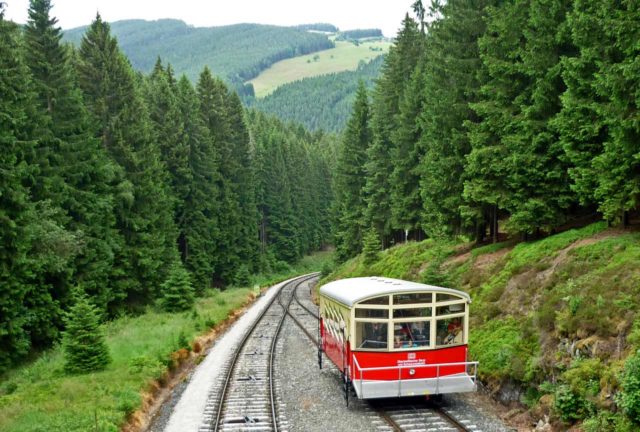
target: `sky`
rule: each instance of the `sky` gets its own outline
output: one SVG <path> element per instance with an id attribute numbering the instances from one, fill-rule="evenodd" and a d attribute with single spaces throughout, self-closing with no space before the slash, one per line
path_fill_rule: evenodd
<path id="1" fill-rule="evenodd" d="M 241 23 L 256 23 L 282 25 L 292 25 L 308 23 L 325 22 L 331 23 L 343 30 L 359 28 L 380 28 L 386 36 L 391 37 L 395 35 L 406 12 L 410 11 L 413 0 L 221 0 L 53 0 L 52 16 L 57 17 L 59 24 L 63 29 L 67 29 L 90 24 L 98 11 L 104 20 L 111 22 L 126 19 L 147 19 L 176 18 L 195 26 L 214 26 Z M 5 17 L 20 23 L 26 23 L 29 0 L 3 0 L 7 5 Z"/>

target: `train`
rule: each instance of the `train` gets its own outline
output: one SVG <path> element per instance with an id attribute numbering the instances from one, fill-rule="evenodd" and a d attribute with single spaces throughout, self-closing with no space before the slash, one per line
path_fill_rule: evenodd
<path id="1" fill-rule="evenodd" d="M 468 340 L 470 295 L 459 290 L 382 277 L 362 277 L 338 280 L 322 286 L 319 292 L 319 323 L 318 362 L 321 369 L 323 354 L 341 371 L 347 403 L 351 391 L 360 399 L 421 396 L 431 397 L 436 395 L 476 391 L 478 362 L 468 360 Z"/>

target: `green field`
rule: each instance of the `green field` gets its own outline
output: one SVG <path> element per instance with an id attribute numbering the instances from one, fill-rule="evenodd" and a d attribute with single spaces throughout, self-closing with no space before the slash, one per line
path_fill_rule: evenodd
<path id="1" fill-rule="evenodd" d="M 368 61 L 388 51 L 392 43 L 385 41 L 374 41 L 361 42 L 358 46 L 350 42 L 337 41 L 334 48 L 315 53 L 281 61 L 276 63 L 264 71 L 257 77 L 249 82 L 253 84 L 256 96 L 260 98 L 268 95 L 281 85 L 305 78 L 356 69 L 360 61 Z"/>

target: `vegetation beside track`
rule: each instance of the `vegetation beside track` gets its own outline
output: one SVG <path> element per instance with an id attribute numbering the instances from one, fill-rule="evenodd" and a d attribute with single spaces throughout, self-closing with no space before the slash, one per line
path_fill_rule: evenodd
<path id="1" fill-rule="evenodd" d="M 167 373 L 194 347 L 193 341 L 223 321 L 257 293 L 256 284 L 263 287 L 296 275 L 320 270 L 333 257 L 330 250 L 305 257 L 293 265 L 281 264 L 272 274 L 251 276 L 251 284 L 254 288 L 231 288 L 223 291 L 210 290 L 198 300 L 193 310 L 181 313 L 163 313 L 152 307 L 137 317 L 124 317 L 113 320 L 106 325 L 107 344 L 113 360 L 105 371 L 83 375 L 66 375 L 64 371 L 64 357 L 62 348 L 58 346 L 44 353 L 32 363 L 11 371 L 0 380 L 0 430 L 4 432 L 66 431 L 118 431 L 130 415 L 142 406 L 144 394 L 162 385 Z"/>
<path id="2" fill-rule="evenodd" d="M 585 430 L 635 430 L 631 420 L 640 407 L 640 394 L 634 386 L 640 379 L 635 375 L 638 368 L 626 367 L 630 372 L 623 374 L 625 363 L 630 364 L 640 346 L 640 232 L 608 229 L 605 223 L 596 223 L 580 229 L 571 230 L 533 242 L 508 242 L 479 247 L 463 241 L 429 240 L 402 244 L 383 251 L 371 266 L 365 266 L 361 255 L 337 267 L 322 283 L 339 278 L 380 275 L 463 289 L 472 295 L 470 346 L 471 358 L 480 361 L 480 377 L 499 398 L 516 399 L 537 419 L 548 413 L 561 430 L 571 423 L 582 422 Z"/>

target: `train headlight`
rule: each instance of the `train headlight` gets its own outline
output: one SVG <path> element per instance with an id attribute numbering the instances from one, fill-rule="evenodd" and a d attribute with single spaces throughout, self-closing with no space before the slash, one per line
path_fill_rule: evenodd
<path id="1" fill-rule="evenodd" d="M 409 375 L 411 376 L 415 375 L 415 369 L 410 369 L 409 371 Z"/>

